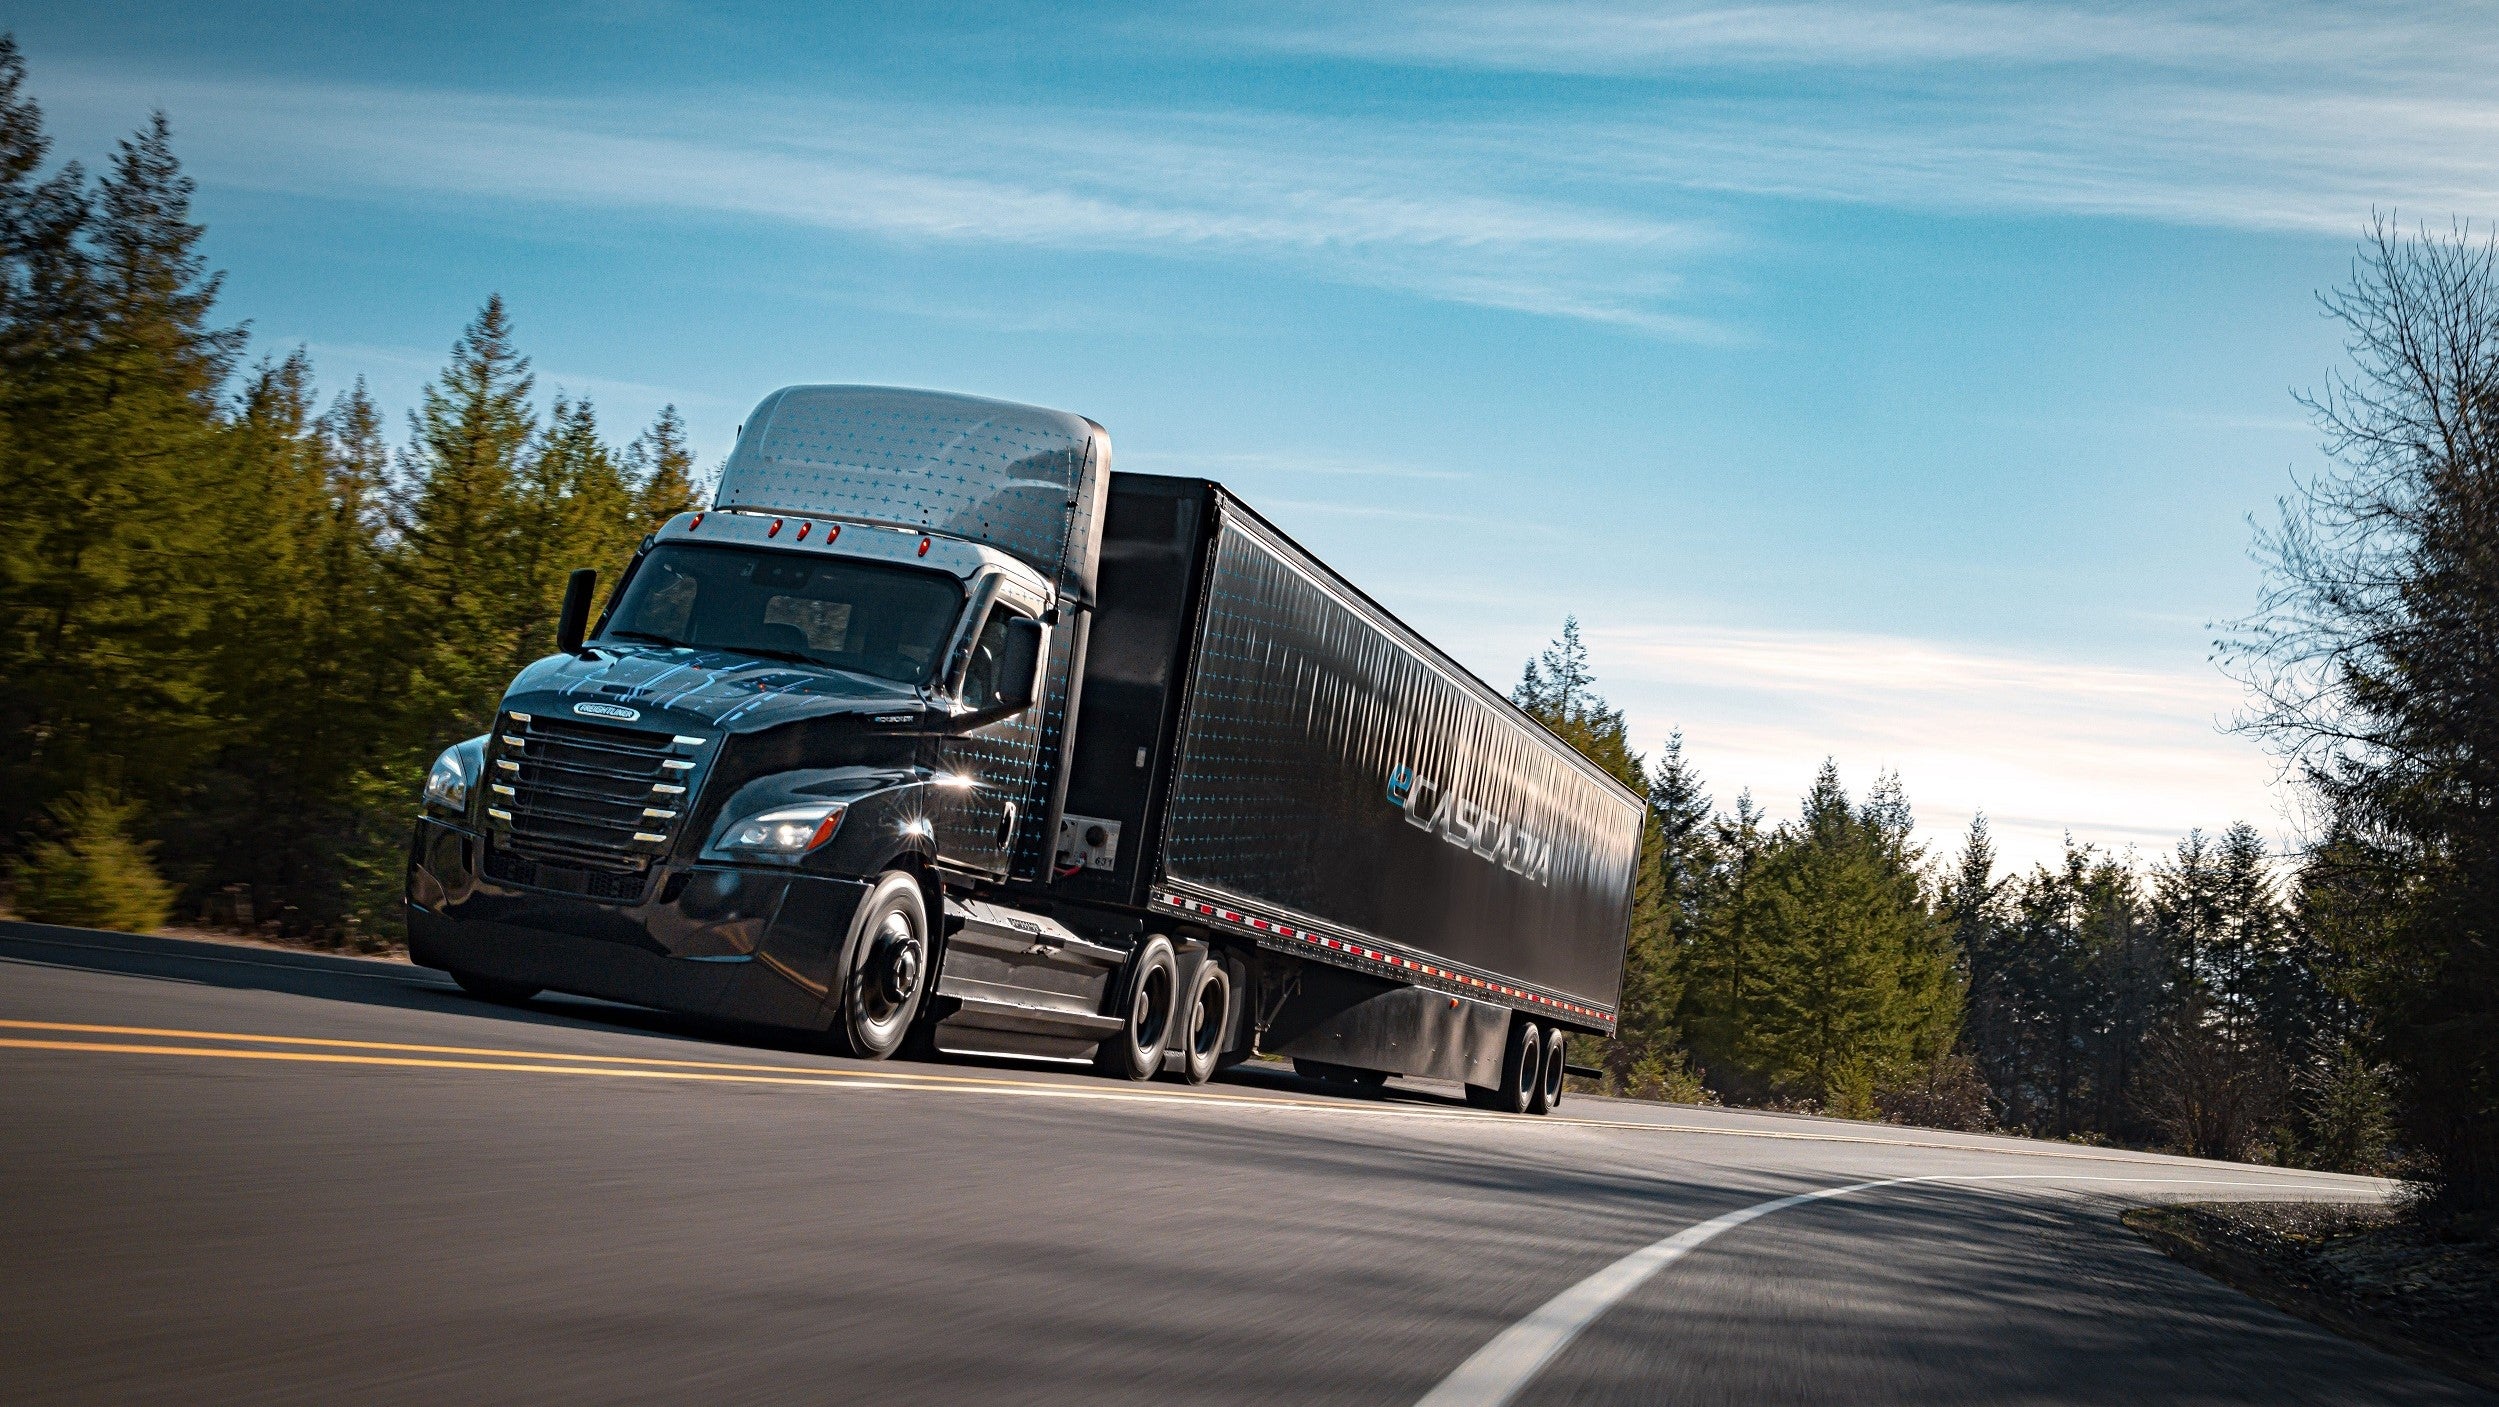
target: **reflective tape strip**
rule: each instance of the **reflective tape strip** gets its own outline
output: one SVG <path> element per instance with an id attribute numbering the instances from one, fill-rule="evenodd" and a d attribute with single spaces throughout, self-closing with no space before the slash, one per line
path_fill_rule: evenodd
<path id="1" fill-rule="evenodd" d="M 1243 926 L 1255 932 L 1287 938 L 1399 970 L 1417 973 L 1441 981 L 1494 993 L 1545 1008 L 1602 1021 L 1613 1020 L 1612 1012 L 1421 962 L 1405 956 L 1373 950 L 1334 936 L 1313 933 L 1261 915 L 1247 914 L 1167 892 L 1157 896 L 1164 905 Z"/>

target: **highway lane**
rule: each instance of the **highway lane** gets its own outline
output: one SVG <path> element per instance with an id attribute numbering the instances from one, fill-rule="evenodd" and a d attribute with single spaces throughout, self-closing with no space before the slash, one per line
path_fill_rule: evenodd
<path id="1" fill-rule="evenodd" d="M 2467 1402 L 2486 1397 L 2273 1312 L 2165 1259 L 2115 1224 L 2118 1207 L 2170 1197 L 2380 1196 L 2373 1182 L 1818 1120 L 1573 1099 L 1560 1120 L 1502 1119 L 1459 1109 L 1450 1090 L 1350 1099 L 1252 1068 L 1204 1093 L 1002 1065 L 861 1065 L 775 1038 L 594 1003 L 547 999 L 519 1012 L 476 1004 L 433 975 L 397 965 L 0 924 L 0 1401 L 1273 1402 L 1415 1403 L 1547 1302 L 1645 1245 L 1762 1201 L 1874 1179 L 1955 1176 L 1801 1204 L 1731 1229 L 1633 1286 L 1518 1384 L 1518 1403 L 1841 1401 Z"/>

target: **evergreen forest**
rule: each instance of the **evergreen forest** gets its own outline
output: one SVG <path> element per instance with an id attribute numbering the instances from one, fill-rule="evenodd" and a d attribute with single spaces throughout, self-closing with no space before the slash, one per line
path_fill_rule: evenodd
<path id="1" fill-rule="evenodd" d="M 2286 856 L 2228 817 L 2148 863 L 2081 844 L 2025 874 L 1998 865 L 1983 817 L 1945 854 L 1920 844 L 1900 778 L 1851 797 L 1828 762 L 1788 823 L 1772 824 L 1748 794 L 1721 805 L 1675 739 L 1643 758 L 1602 696 L 1575 621 L 1523 674 L 1513 699 L 1649 800 L 1619 1034 L 1600 1054 L 1606 1089 L 1642 1097 L 1739 1103 L 2411 1176 L 2449 1207 L 2486 1214 L 2499 1203 L 2499 272 L 2488 237 L 2377 225 L 2329 310 L 2349 332 L 2352 368 L 2309 402 L 2331 455 L 2256 539 L 2267 595 L 2218 645 L 2253 701 L 2240 727 L 2276 750 L 2313 818 L 2309 843 Z M 391 426 L 362 384 L 322 386 L 304 350 L 261 349 L 223 315 L 166 116 L 154 114 L 93 170 L 54 158 L 16 46 L 0 39 L 0 818 L 7 902 L 23 918 L 145 931 L 178 919 L 351 948 L 392 945 L 404 838 L 428 760 L 478 727 L 517 668 L 548 650 L 567 571 L 589 564 L 610 578 L 646 532 L 701 500 L 701 475 L 675 412 L 620 432 L 586 398 L 540 398 L 510 310 L 490 296 L 459 335 L 404 426 Z"/>

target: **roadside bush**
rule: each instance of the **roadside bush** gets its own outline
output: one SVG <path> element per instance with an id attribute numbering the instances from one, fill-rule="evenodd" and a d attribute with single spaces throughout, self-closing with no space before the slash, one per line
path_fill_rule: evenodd
<path id="1" fill-rule="evenodd" d="M 137 808 L 115 796 L 90 789 L 72 796 L 56 807 L 57 837 L 34 846 L 14 876 L 14 908 L 29 921 L 143 932 L 164 924 L 173 898 L 171 888 L 157 876 L 150 861 L 151 845 L 131 839 L 128 826 Z"/>
<path id="2" fill-rule="evenodd" d="M 2308 1132 L 2302 1161 L 2319 1170 L 2374 1175 L 2388 1170 L 2395 1121 L 2391 1072 L 2372 1061 L 2348 1040 L 2330 1056 L 2323 1068 L 2303 1084 L 2302 1101 Z"/>
<path id="3" fill-rule="evenodd" d="M 1828 1082 L 1824 1098 L 1827 1113 L 1835 1117 L 1865 1121 L 1875 1120 L 1882 1114 L 1876 1098 L 1873 1079 L 1861 1066 L 1851 1065 L 1837 1072 Z"/>
<path id="4" fill-rule="evenodd" d="M 1642 1055 L 1620 1076 L 1608 1073 L 1606 1092 L 1632 1098 L 1693 1105 L 1714 1105 L 1719 1102 L 1691 1065 L 1689 1055 L 1678 1050 L 1668 1053 L 1653 1050 Z"/>
<path id="5" fill-rule="evenodd" d="M 1875 1098 L 1883 1119 L 1890 1123 L 1936 1129 L 1972 1132 L 1992 1132 L 1998 1127 L 1984 1077 L 1968 1053 L 1945 1052 L 1909 1078 L 1880 1091 Z"/>
<path id="6" fill-rule="evenodd" d="M 2146 1066 L 2143 1097 L 2148 1115 L 2179 1151 L 2198 1157 L 2235 1161 L 2249 1160 L 2277 1127 L 2289 1103 L 2281 1059 L 2258 1045 L 2230 1039 L 2207 1015 L 2200 1003 L 2191 1003 L 2174 1024 L 2154 1041 Z"/>

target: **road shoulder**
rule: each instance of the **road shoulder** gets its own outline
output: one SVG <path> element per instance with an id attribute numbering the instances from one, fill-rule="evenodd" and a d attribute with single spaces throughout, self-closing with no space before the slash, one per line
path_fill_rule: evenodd
<path id="1" fill-rule="evenodd" d="M 2442 1241 L 2381 1204 L 2201 1203 L 2135 1209 L 2122 1214 L 2125 1224 L 2171 1256 L 2275 1308 L 2400 1357 L 2488 1389 L 2499 1390 L 2499 1323 L 2489 1311 L 2499 1300 L 2499 1246 L 2487 1241 Z"/>

